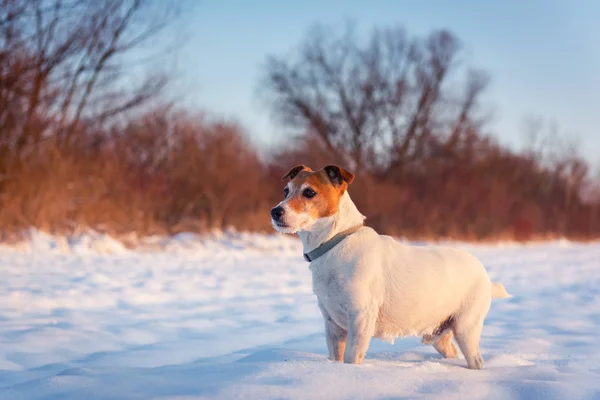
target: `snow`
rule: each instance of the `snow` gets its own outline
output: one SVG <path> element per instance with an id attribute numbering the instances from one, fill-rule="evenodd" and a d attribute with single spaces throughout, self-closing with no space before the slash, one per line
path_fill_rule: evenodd
<path id="1" fill-rule="evenodd" d="M 483 332 L 481 346 L 486 368 L 479 371 L 466 370 L 464 359 L 442 360 L 431 346 L 423 346 L 418 338 L 397 339 L 394 345 L 373 338 L 365 363 L 359 366 L 328 362 L 322 320 L 311 287 L 311 277 L 297 240 L 288 236 L 228 233 L 205 236 L 182 234 L 173 238 L 149 237 L 132 249 L 107 236 L 89 232 L 67 239 L 32 231 L 30 242 L 0 250 L 0 399 L 330 399 L 420 399 L 600 399 L 600 244 L 579 244 L 563 241 L 534 244 L 475 245 L 452 243 L 471 251 L 485 263 L 491 277 L 505 285 L 514 298 L 494 301 Z"/>

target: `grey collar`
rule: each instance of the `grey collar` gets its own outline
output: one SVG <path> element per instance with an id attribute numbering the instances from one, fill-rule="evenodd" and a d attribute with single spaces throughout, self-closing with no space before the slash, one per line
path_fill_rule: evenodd
<path id="1" fill-rule="evenodd" d="M 305 261 L 311 262 L 325 254 L 347 237 L 354 233 L 358 230 L 364 226 L 361 224 L 350 228 L 337 234 L 336 235 L 313 250 L 307 253 L 303 254 Z"/>

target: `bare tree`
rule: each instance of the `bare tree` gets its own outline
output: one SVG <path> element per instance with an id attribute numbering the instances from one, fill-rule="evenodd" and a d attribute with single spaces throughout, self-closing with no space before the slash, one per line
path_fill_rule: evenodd
<path id="1" fill-rule="evenodd" d="M 546 178 L 537 189 L 537 194 L 543 202 L 554 207 L 552 218 L 557 221 L 557 231 L 563 235 L 567 234 L 574 208 L 582 204 L 587 189 L 589 166 L 580 153 L 577 137 L 560 131 L 557 123 L 546 123 L 542 118 L 530 115 L 523 120 L 523 133 L 527 141 L 524 150 L 524 155 Z"/>
<path id="2" fill-rule="evenodd" d="M 262 86 L 272 105 L 275 116 L 296 129 L 315 135 L 334 156 L 343 160 L 356 171 L 379 169 L 388 172 L 402 169 L 412 158 L 423 153 L 432 136 L 450 147 L 454 146 L 469 128 L 478 123 L 473 117 L 480 95 L 488 84 L 487 75 L 480 71 L 468 71 L 465 93 L 457 95 L 446 86 L 456 72 L 460 55 L 461 44 L 450 32 L 443 30 L 434 32 L 424 39 L 411 38 L 401 26 L 374 30 L 366 44 L 357 37 L 351 24 L 340 35 L 317 24 L 310 32 L 299 52 L 292 57 L 269 57 Z"/>
<path id="3" fill-rule="evenodd" d="M 170 2 L 158 3 L 152 0 L 0 0 L 0 134 L 3 153 L 20 154 L 26 146 L 33 147 L 51 136 L 59 147 L 67 146 L 72 142 L 74 134 L 85 120 L 85 125 L 102 123 L 123 112 L 141 105 L 160 91 L 166 82 L 163 76 L 153 76 L 126 89 L 124 70 L 131 61 L 131 56 L 147 41 L 157 36 L 170 20 Z M 158 19 L 155 13 L 163 14 Z"/>

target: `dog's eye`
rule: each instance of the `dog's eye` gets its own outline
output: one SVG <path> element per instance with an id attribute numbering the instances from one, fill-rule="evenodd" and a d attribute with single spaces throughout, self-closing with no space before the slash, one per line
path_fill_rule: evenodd
<path id="1" fill-rule="evenodd" d="M 284 191 L 284 197 L 287 197 L 289 193 L 289 188 L 287 187 L 285 187 L 283 193 Z"/>
<path id="2" fill-rule="evenodd" d="M 317 194 L 313 189 L 309 188 L 308 188 L 304 190 L 303 195 L 304 197 L 308 198 L 312 198 Z"/>

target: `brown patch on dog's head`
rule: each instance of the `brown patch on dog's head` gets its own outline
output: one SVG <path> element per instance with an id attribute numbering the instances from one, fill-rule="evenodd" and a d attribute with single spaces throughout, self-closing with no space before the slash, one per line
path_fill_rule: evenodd
<path id="1" fill-rule="evenodd" d="M 290 181 L 286 187 L 286 198 L 284 201 L 289 208 L 296 214 L 308 214 L 310 218 L 315 220 L 319 218 L 327 217 L 337 213 L 340 199 L 346 190 L 348 186 L 354 179 L 354 175 L 342 168 L 336 165 L 330 165 L 326 166 L 320 170 L 314 171 L 303 165 L 298 165 L 291 169 L 287 174 L 283 176 L 282 180 L 290 179 Z"/>
<path id="2" fill-rule="evenodd" d="M 312 171 L 310 168 L 304 165 L 298 165 L 294 167 L 284 175 L 280 180 L 284 181 L 288 178 L 291 180 L 295 178 L 298 173 L 304 170 L 308 171 Z"/>

